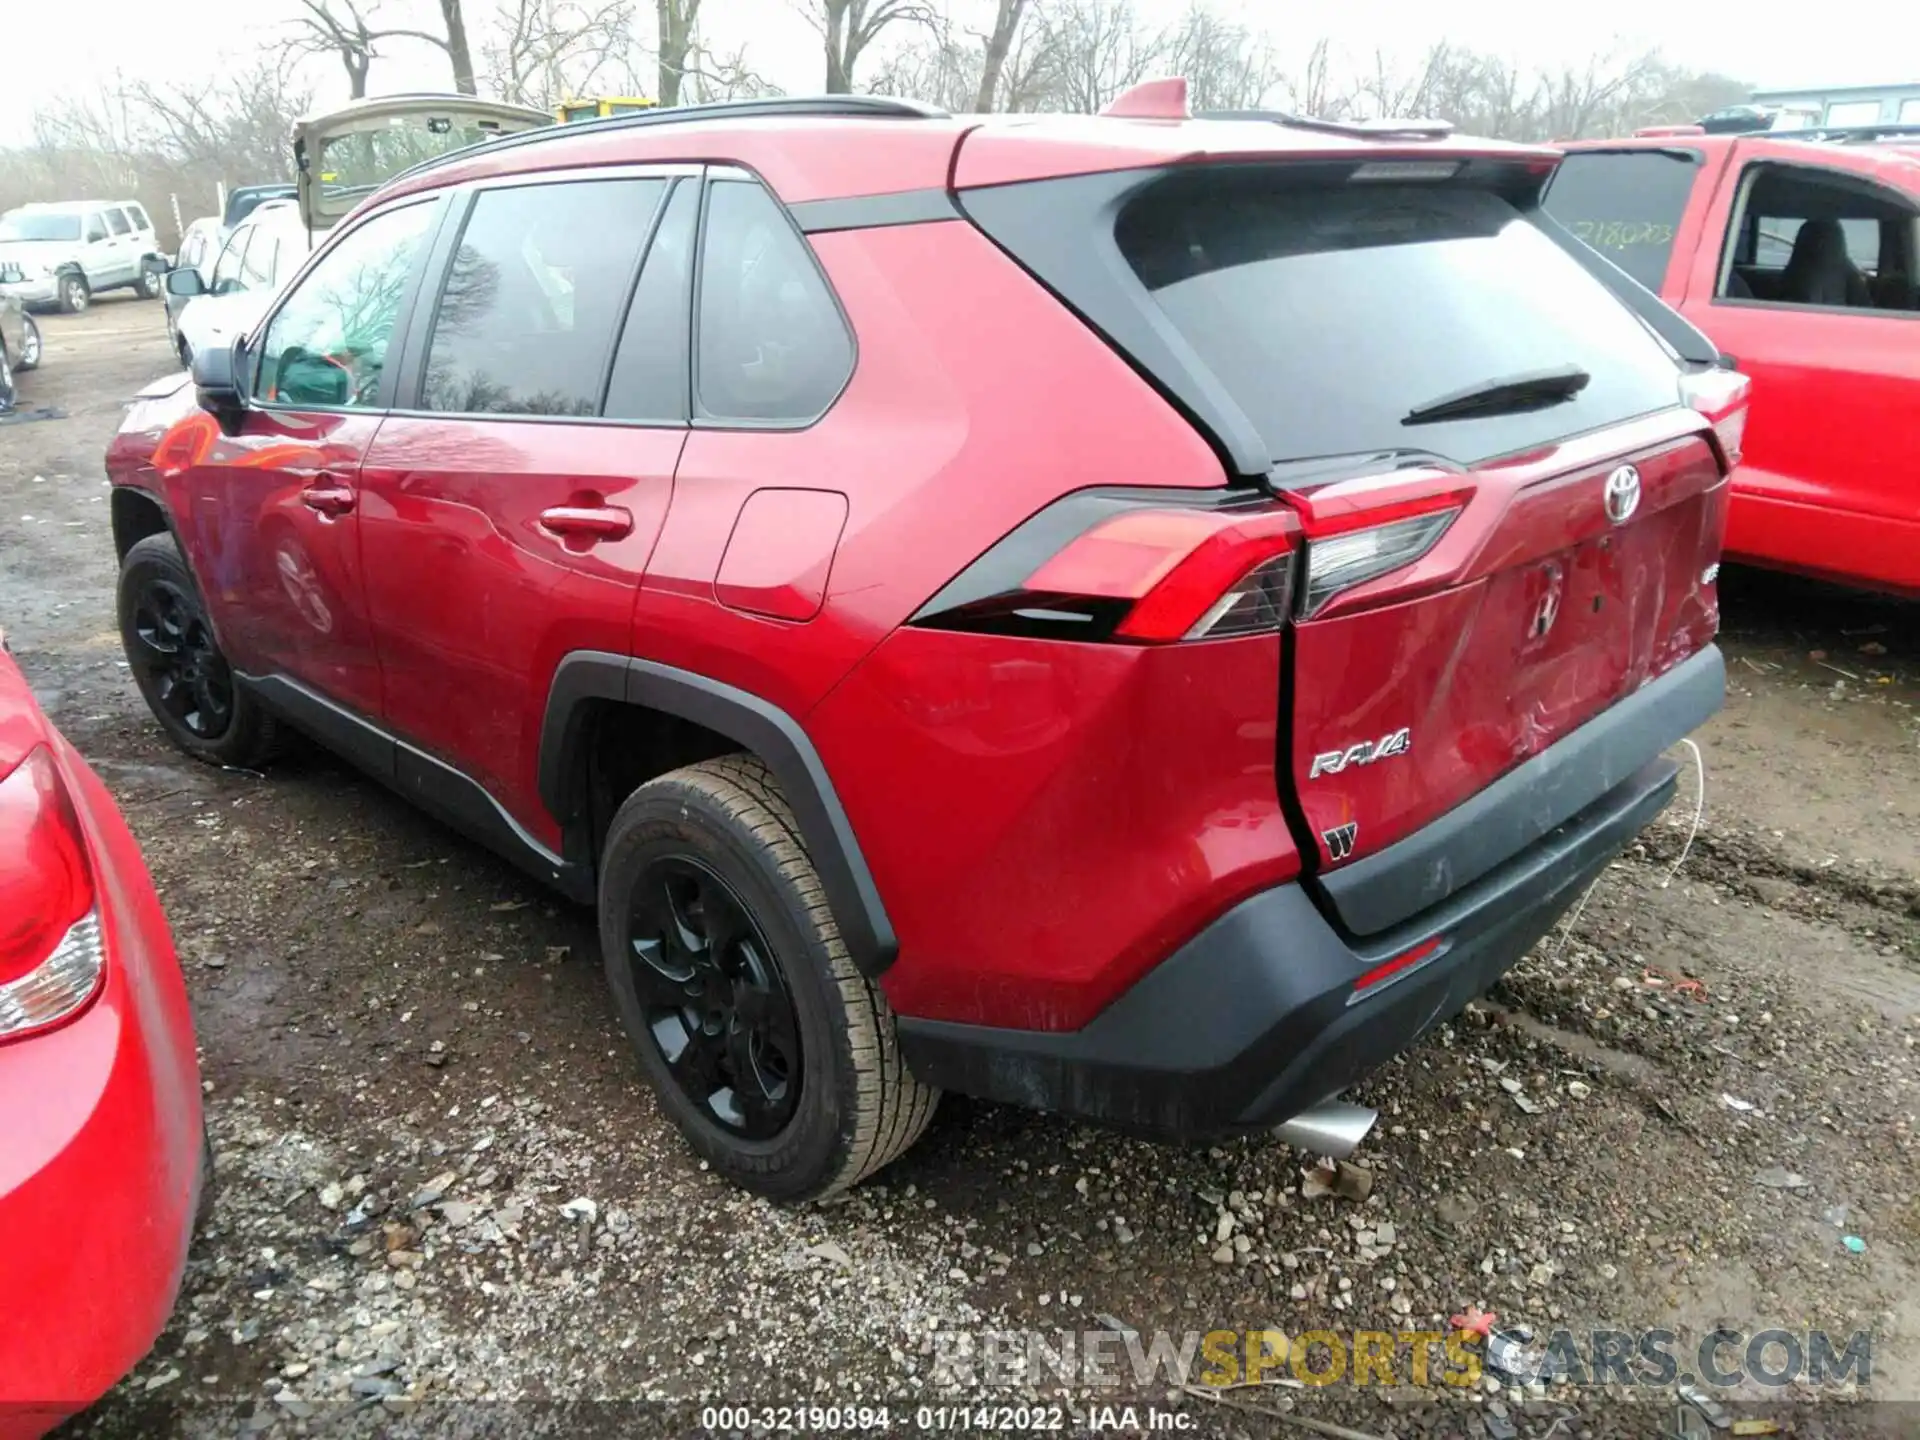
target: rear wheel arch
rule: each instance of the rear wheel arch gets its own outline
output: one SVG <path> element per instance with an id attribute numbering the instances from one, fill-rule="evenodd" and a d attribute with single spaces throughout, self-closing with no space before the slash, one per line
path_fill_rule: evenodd
<path id="1" fill-rule="evenodd" d="M 567 655 L 555 672 L 543 720 L 537 778 L 542 801 L 567 833 L 569 858 L 593 859 L 614 811 L 636 786 L 687 764 L 742 751 L 765 763 L 792 809 L 802 840 L 821 879 L 838 928 L 859 971 L 870 978 L 881 974 L 897 956 L 897 938 L 843 807 L 815 747 L 792 715 L 758 696 L 689 671 L 609 653 L 586 651 Z"/>

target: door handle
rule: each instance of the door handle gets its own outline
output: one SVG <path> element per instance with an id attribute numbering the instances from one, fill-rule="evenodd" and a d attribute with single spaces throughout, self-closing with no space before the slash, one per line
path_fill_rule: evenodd
<path id="1" fill-rule="evenodd" d="M 352 488 L 329 478 L 314 482 L 302 491 L 301 498 L 303 504 L 324 516 L 337 517 L 347 514 L 355 507 L 356 495 Z"/>
<path id="2" fill-rule="evenodd" d="M 539 522 L 542 527 L 555 535 L 596 540 L 608 540 L 624 538 L 632 533 L 634 524 L 631 512 L 624 508 L 613 506 L 587 506 L 563 505 L 546 508 L 540 513 Z"/>

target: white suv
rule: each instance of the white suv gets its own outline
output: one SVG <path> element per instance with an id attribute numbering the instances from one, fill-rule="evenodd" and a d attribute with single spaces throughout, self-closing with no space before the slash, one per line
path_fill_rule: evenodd
<path id="1" fill-rule="evenodd" d="M 0 265 L 16 265 L 26 277 L 12 292 L 29 305 L 56 305 L 68 314 L 84 310 L 95 292 L 132 287 L 143 299 L 159 296 L 168 262 L 146 211 L 137 201 L 116 200 L 28 204 L 0 215 Z"/>

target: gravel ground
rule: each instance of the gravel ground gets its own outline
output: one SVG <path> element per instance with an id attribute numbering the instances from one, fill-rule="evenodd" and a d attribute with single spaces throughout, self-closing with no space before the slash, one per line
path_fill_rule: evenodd
<path id="1" fill-rule="evenodd" d="M 1732 694 L 1702 737 L 1706 815 L 1688 851 L 1693 788 L 1500 989 L 1365 1087 L 1384 1120 L 1361 1154 L 1372 1188 L 1365 1201 L 1303 1194 L 1304 1157 L 1270 1141 L 1178 1150 L 949 1097 L 925 1142 L 876 1182 L 829 1206 L 782 1210 L 729 1189 L 689 1157 L 639 1081 L 604 992 L 589 914 L 572 909 L 328 758 L 302 753 L 263 778 L 196 767 L 161 743 L 120 663 L 101 452 L 128 394 L 167 365 L 160 307 L 106 299 L 83 318 L 47 317 L 45 368 L 23 379 L 23 404 L 64 407 L 68 418 L 0 428 L 0 619 L 42 701 L 119 797 L 167 904 L 195 1001 L 220 1186 L 171 1326 L 139 1370 L 69 1431 L 87 1435 L 668 1433 L 780 1427 L 781 1413 L 703 1417 L 704 1404 L 884 1406 L 889 1430 L 999 1428 L 1021 1416 L 918 1409 L 962 1400 L 1041 1404 L 1076 1433 L 1104 1418 L 1221 1434 L 1269 1434 L 1306 1416 L 1373 1436 L 1670 1434 L 1674 1385 L 1412 1388 L 1404 1352 L 1387 1386 L 1273 1384 L 1215 1394 L 1175 1391 L 1165 1373 L 1104 1388 L 1042 1374 L 1014 1386 L 953 1362 L 960 1332 L 1119 1330 L 1121 1356 L 1159 1331 L 1434 1331 L 1474 1303 L 1537 1331 L 1675 1331 L 1683 1371 L 1711 1329 L 1871 1332 L 1871 1383 L 1724 1391 L 1742 1417 L 1778 1415 L 1802 1435 L 1920 1432 L 1920 1367 L 1920 1207 L 1915 1131 L 1920 986 L 1920 611 L 1732 571 L 1725 587 Z"/>

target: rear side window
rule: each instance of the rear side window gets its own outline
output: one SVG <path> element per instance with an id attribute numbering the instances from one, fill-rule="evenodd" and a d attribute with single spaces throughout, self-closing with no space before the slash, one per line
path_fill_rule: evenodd
<path id="1" fill-rule="evenodd" d="M 1123 211 L 1116 232 L 1118 246 L 1160 308 L 1257 429 L 1273 462 L 1418 449 L 1468 465 L 1676 404 L 1675 363 L 1649 330 L 1577 261 L 1497 193 L 1468 187 L 1387 183 L 1292 184 L 1263 169 L 1163 181 Z M 1413 413 L 1506 380 L 1572 370 L 1586 373 L 1584 389 L 1550 403 L 1431 419 Z"/>
<path id="2" fill-rule="evenodd" d="M 851 374 L 855 351 L 838 307 L 806 243 L 774 198 L 756 182 L 727 180 L 709 186 L 699 276 L 696 366 L 696 394 L 702 419 L 756 423 L 804 423 L 817 418 L 833 402 Z"/>
<path id="3" fill-rule="evenodd" d="M 688 416 L 688 364 L 691 279 L 700 187 L 696 181 L 684 181 L 677 186 L 649 248 L 625 322 L 606 397 L 604 413 L 609 418 L 684 424 Z"/>
<path id="4" fill-rule="evenodd" d="M 654 215 L 668 183 L 659 179 L 623 179 L 552 184 L 482 191 L 475 200 L 446 276 L 428 347 L 422 406 L 433 411 L 544 416 L 596 416 L 614 337 Z"/>
<path id="5" fill-rule="evenodd" d="M 1554 219 L 1615 263 L 1645 287 L 1658 293 L 1664 281 L 1676 234 L 1701 164 L 1692 152 L 1640 149 L 1628 151 L 1575 152 L 1564 157 L 1547 191 L 1543 206 Z"/>
<path id="6" fill-rule="evenodd" d="M 132 228 L 124 212 L 117 208 L 113 208 L 105 212 L 112 233 L 117 236 L 129 234 Z"/>
<path id="7" fill-rule="evenodd" d="M 135 229 L 146 230 L 151 228 L 151 222 L 141 206 L 134 204 L 126 207 L 126 213 Z"/>

